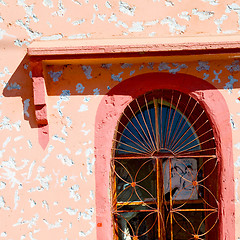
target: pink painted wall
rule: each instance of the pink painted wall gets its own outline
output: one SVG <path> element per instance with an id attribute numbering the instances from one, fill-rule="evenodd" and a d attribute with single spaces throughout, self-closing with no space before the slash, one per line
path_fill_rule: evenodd
<path id="1" fill-rule="evenodd" d="M 66 240 L 81 239 L 96 240 L 95 158 L 94 154 L 95 140 L 94 136 L 96 115 L 98 107 L 105 94 L 120 82 L 137 75 L 151 72 L 184 73 L 201 78 L 218 88 L 227 103 L 230 113 L 229 120 L 232 128 L 235 189 L 236 225 L 240 222 L 240 174 L 240 82 L 240 63 L 236 58 L 212 60 L 199 58 L 190 60 L 176 59 L 163 59 L 142 63 L 122 62 L 118 64 L 109 62 L 95 64 L 46 66 L 44 72 L 47 82 L 47 102 L 50 137 L 47 147 L 43 150 L 38 141 L 38 131 L 34 113 L 31 71 L 26 53 L 27 47 L 34 40 L 46 41 L 57 40 L 113 38 L 148 38 L 173 37 L 239 34 L 240 24 L 240 2 L 231 0 L 197 0 L 193 1 L 179 0 L 125 1 L 57 0 L 0 0 L 0 85 L 1 89 L 0 102 L 0 132 L 1 136 L 0 149 L 0 239 L 62 239 Z M 236 226 L 235 240 L 240 238 L 240 229 Z"/>

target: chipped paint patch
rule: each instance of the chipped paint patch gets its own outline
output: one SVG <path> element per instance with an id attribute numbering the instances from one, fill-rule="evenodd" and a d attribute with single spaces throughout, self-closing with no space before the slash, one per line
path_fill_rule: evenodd
<path id="1" fill-rule="evenodd" d="M 14 83 L 10 83 L 10 84 L 11 85 L 7 84 L 7 90 L 20 90 L 21 88 L 21 86 L 15 82 Z"/>
<path id="2" fill-rule="evenodd" d="M 63 72 L 64 71 L 60 71 L 54 72 L 52 70 L 48 72 L 49 76 L 53 79 L 53 82 L 59 81 L 59 78 L 62 76 Z"/>
<path id="3" fill-rule="evenodd" d="M 95 223 L 91 222 L 90 223 L 91 226 L 89 230 L 85 232 L 81 231 L 79 233 L 80 238 L 81 237 L 85 237 L 89 235 L 90 233 L 91 235 L 91 233 L 95 227 Z"/>
<path id="4" fill-rule="evenodd" d="M 60 154 L 56 157 L 63 163 L 63 165 L 71 166 L 75 164 L 74 163 L 73 160 L 68 157 L 67 155 Z"/>
<path id="5" fill-rule="evenodd" d="M 81 33 L 82 34 L 77 34 L 69 36 L 68 35 L 68 39 L 83 39 L 88 38 L 92 35 L 89 33 L 85 34 Z"/>
<path id="6" fill-rule="evenodd" d="M 79 25 L 85 22 L 86 21 L 83 17 L 82 19 L 77 20 L 71 23 L 75 26 L 78 25 Z"/>
<path id="7" fill-rule="evenodd" d="M 70 193 L 69 197 L 70 199 L 73 198 L 75 202 L 79 201 L 81 198 L 78 192 L 76 191 L 79 191 L 80 188 L 79 185 L 76 184 L 72 186 L 69 188 L 69 193 Z"/>
<path id="8" fill-rule="evenodd" d="M 210 3 L 209 4 L 214 6 L 219 5 L 219 1 L 217 0 L 201 0 L 204 2 Z"/>
<path id="9" fill-rule="evenodd" d="M 79 108 L 78 112 L 83 112 L 88 110 L 88 106 L 85 104 L 81 104 L 80 108 Z"/>
<path id="10" fill-rule="evenodd" d="M 64 37 L 63 36 L 60 32 L 60 34 L 56 34 L 48 36 L 45 36 L 41 37 L 41 40 L 58 40 Z"/>
<path id="11" fill-rule="evenodd" d="M 207 65 L 210 63 L 206 61 L 198 61 L 199 66 L 195 68 L 197 69 L 196 70 L 200 72 L 200 71 L 204 71 L 204 70 L 208 71 L 210 69 L 210 65 Z"/>
<path id="12" fill-rule="evenodd" d="M 50 8 L 53 8 L 53 4 L 52 0 L 43 0 L 43 5 Z"/>
<path id="13" fill-rule="evenodd" d="M 133 33 L 136 32 L 142 32 L 144 29 L 143 22 L 132 22 L 132 26 L 129 28 L 129 32 Z"/>
<path id="14" fill-rule="evenodd" d="M 134 16 L 136 8 L 135 6 L 131 6 L 133 7 L 129 6 L 129 5 L 128 3 L 121 1 L 119 1 L 119 11 L 130 16 Z"/>
<path id="15" fill-rule="evenodd" d="M 28 109 L 30 105 L 30 99 L 26 99 L 25 101 L 24 99 L 24 115 L 27 117 L 29 117 Z"/>
<path id="16" fill-rule="evenodd" d="M 190 21 L 191 17 L 192 16 L 188 13 L 190 12 L 184 11 L 182 12 L 179 14 L 178 13 L 179 18 L 184 19 L 188 21 Z"/>
<path id="17" fill-rule="evenodd" d="M 91 66 L 88 66 L 84 65 L 83 64 L 82 69 L 87 79 L 91 79 L 92 78 L 91 73 L 92 73 L 92 69 Z"/>
<path id="18" fill-rule="evenodd" d="M 70 207 L 66 208 L 64 208 L 67 213 L 71 216 L 76 215 L 78 211 L 78 209 L 73 209 Z"/>
<path id="19" fill-rule="evenodd" d="M 215 69 L 213 72 L 214 72 L 215 78 L 211 80 L 213 81 L 211 82 L 218 81 L 219 84 L 221 81 L 219 77 L 219 76 L 222 72 L 222 71 L 221 69 L 218 73 Z"/>
<path id="20" fill-rule="evenodd" d="M 198 16 L 201 21 L 207 20 L 214 16 L 214 12 L 212 11 L 200 11 L 196 8 L 192 10 L 192 14 Z"/>
<path id="21" fill-rule="evenodd" d="M 215 19 L 214 22 L 217 26 L 217 33 L 221 33 L 222 31 L 221 25 L 222 25 L 224 21 L 228 19 L 228 16 L 226 15 L 222 15 L 220 19 Z"/>
<path id="22" fill-rule="evenodd" d="M 167 17 L 165 18 L 161 21 L 162 26 L 163 25 L 168 25 L 169 27 L 169 31 L 172 33 L 181 34 L 185 32 L 186 28 L 186 26 L 185 25 L 181 25 L 177 23 L 176 19 L 171 17 Z"/>
<path id="23" fill-rule="evenodd" d="M 224 88 L 226 91 L 227 89 L 230 94 L 231 94 L 233 89 L 233 84 L 236 82 L 238 82 L 238 80 L 233 78 L 234 77 L 230 75 L 229 77 L 228 75 L 228 79 L 231 80 L 225 84 Z"/>
<path id="24" fill-rule="evenodd" d="M 122 72 L 118 73 L 117 75 L 113 74 L 111 74 L 111 79 L 115 81 L 121 82 L 122 80 L 121 75 L 124 73 Z"/>

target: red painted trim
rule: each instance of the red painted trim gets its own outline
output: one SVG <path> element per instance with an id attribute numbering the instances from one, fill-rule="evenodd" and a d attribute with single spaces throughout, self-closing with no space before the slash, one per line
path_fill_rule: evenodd
<path id="1" fill-rule="evenodd" d="M 45 149 L 48 143 L 49 139 L 49 130 L 47 116 L 47 108 L 45 96 L 46 96 L 46 92 L 45 79 L 42 77 L 32 77 L 33 83 L 33 93 L 35 109 L 36 122 L 37 122 L 39 130 L 38 133 L 39 142 L 43 149 Z"/>
<path id="2" fill-rule="evenodd" d="M 113 238 L 113 234 L 111 214 L 110 189 L 110 163 L 112 143 L 115 128 L 123 110 L 133 99 L 149 91 L 156 89 L 174 89 L 190 95 L 200 103 L 207 113 L 212 124 L 217 147 L 217 154 L 219 162 L 219 240 L 235 239 L 235 216 L 234 181 L 234 170 L 232 152 L 232 133 L 229 118 L 230 114 L 226 103 L 220 92 L 213 86 L 207 82 L 196 77 L 184 74 L 152 73 L 140 75 L 126 80 L 116 86 L 103 98 L 98 108 L 96 119 L 95 131 L 96 163 L 95 169 L 96 185 L 96 210 L 97 232 L 97 240 L 109 240 Z"/>
<path id="3" fill-rule="evenodd" d="M 227 50 L 235 49 L 235 51 L 239 53 L 240 39 L 239 35 L 228 35 L 226 36 L 216 36 L 184 37 L 176 37 L 154 38 L 149 39 L 144 38 L 108 39 L 98 39 L 78 40 L 46 41 L 35 41 L 31 43 L 27 50 L 29 56 L 40 56 L 63 55 L 79 55 L 83 54 L 85 55 L 98 54 L 131 53 L 135 52 L 140 53 L 159 52 L 157 53 L 166 52 L 180 51 L 183 55 L 185 51 L 194 50 L 207 51 L 216 50 L 220 50 L 222 53 L 224 49 Z"/>

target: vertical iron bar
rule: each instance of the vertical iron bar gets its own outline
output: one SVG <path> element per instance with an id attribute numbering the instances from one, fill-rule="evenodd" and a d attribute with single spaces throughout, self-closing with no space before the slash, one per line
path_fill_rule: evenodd
<path id="1" fill-rule="evenodd" d="M 169 178 L 170 184 L 169 182 L 170 186 L 170 210 L 169 212 L 170 216 L 170 220 L 171 236 L 171 240 L 173 240 L 173 223 L 172 208 L 173 204 L 172 201 L 172 183 L 171 168 L 171 159 L 168 159 L 169 163 Z"/>
<path id="2" fill-rule="evenodd" d="M 157 151 L 159 151 L 160 144 L 159 129 L 158 114 L 159 114 L 158 109 L 158 104 L 157 99 L 153 98 L 154 103 L 155 115 L 155 121 L 156 135 L 156 139 Z"/>
<path id="3" fill-rule="evenodd" d="M 172 94 L 171 101 L 169 110 L 168 119 L 167 127 L 165 135 L 165 139 L 164 148 L 168 147 L 167 146 L 168 141 L 169 127 L 171 115 L 172 108 L 173 96 L 173 92 Z"/>
<path id="4" fill-rule="evenodd" d="M 165 233 L 166 235 L 164 221 L 164 207 L 163 203 L 164 195 L 163 178 L 163 174 L 162 159 L 158 158 L 156 158 L 157 178 L 157 198 L 158 222 L 158 239 L 161 240 L 165 240 Z"/>

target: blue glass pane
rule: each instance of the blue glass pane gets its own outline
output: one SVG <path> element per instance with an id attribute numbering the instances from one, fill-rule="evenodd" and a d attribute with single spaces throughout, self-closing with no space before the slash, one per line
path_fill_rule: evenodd
<path id="1" fill-rule="evenodd" d="M 158 106 L 157 113 L 158 116 L 156 120 L 155 115 L 155 111 L 153 103 L 148 105 L 148 109 L 146 106 L 136 113 L 134 117 L 128 123 L 123 131 L 121 136 L 120 141 L 117 146 L 117 154 L 128 154 L 133 153 L 143 154 L 155 152 L 157 149 L 157 144 L 159 145 L 160 151 L 171 151 L 177 153 L 189 151 L 199 150 L 200 146 L 199 141 L 194 129 L 186 118 L 182 113 L 177 110 L 166 105 Z M 157 126 L 156 122 L 158 120 L 158 135 L 157 132 Z"/>

